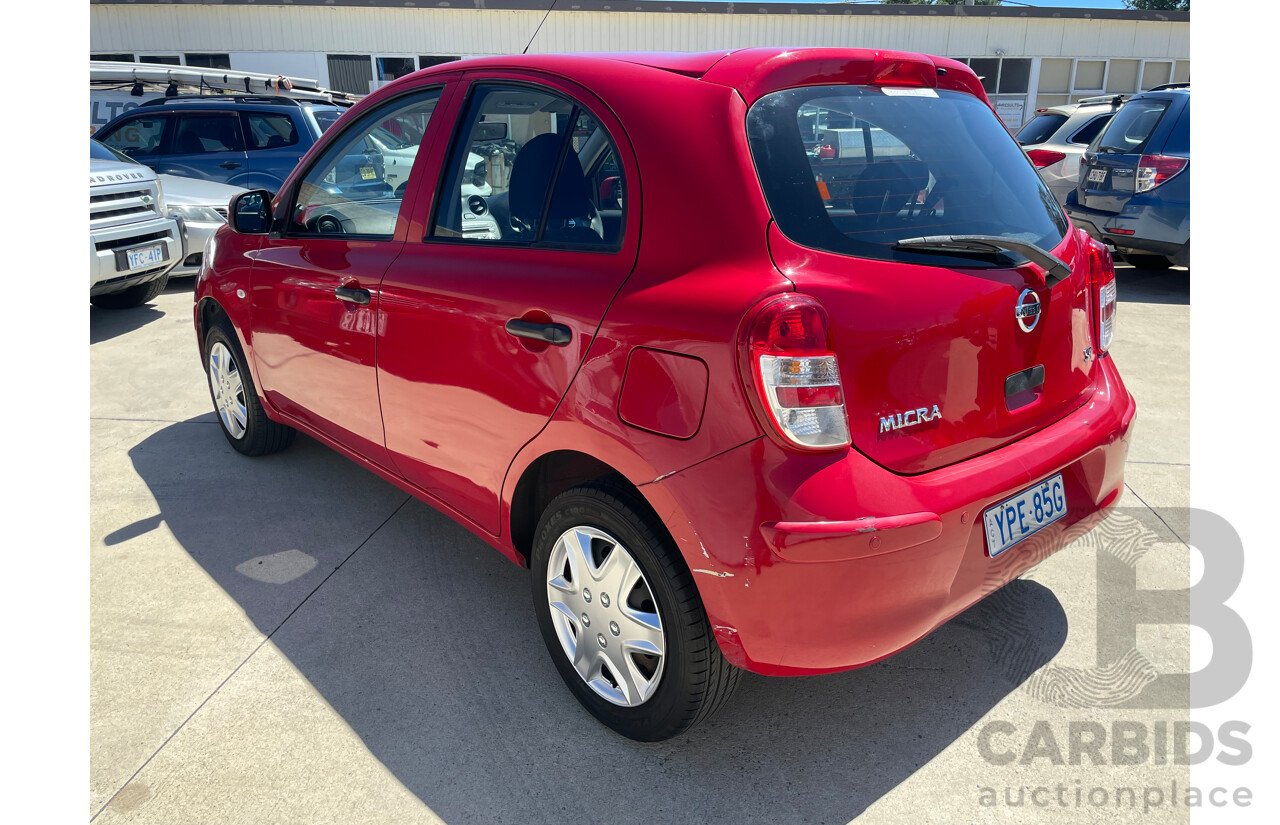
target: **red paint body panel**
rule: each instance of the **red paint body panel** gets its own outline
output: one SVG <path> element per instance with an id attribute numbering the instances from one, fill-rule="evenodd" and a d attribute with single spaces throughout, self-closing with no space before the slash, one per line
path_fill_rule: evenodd
<path id="1" fill-rule="evenodd" d="M 836 671 L 873 663 L 915 642 L 937 626 L 1017 576 L 1093 525 L 1120 494 L 1134 405 L 1109 357 L 1100 361 L 1098 384 L 1087 403 L 1054 425 L 984 456 L 920 476 L 895 475 L 851 451 L 841 455 L 812 456 L 789 454 L 763 438 L 659 481 L 676 508 L 667 525 L 674 525 L 723 648 L 741 650 L 739 665 L 763 674 L 784 675 Z M 923 511 L 938 514 L 943 528 L 937 539 L 894 552 L 830 563 L 792 563 L 770 550 L 761 527 L 781 521 L 833 521 Z M 1069 515 L 993 559 L 988 558 L 981 521 L 983 509 L 1060 471 L 1064 476 Z M 869 535 L 849 535 L 850 556 L 867 546 Z"/>
<path id="2" fill-rule="evenodd" d="M 300 176 L 344 127 L 402 92 L 447 83 L 415 163 L 393 242 L 325 241 L 302 248 L 294 240 L 220 232 L 196 290 L 198 328 L 206 301 L 222 307 L 240 336 L 266 410 L 447 513 L 514 561 L 528 552 L 511 533 L 517 486 L 539 459 L 566 451 L 590 456 L 630 480 L 660 516 L 691 569 L 721 649 L 738 666 L 769 674 L 819 673 L 862 666 L 903 648 L 1032 565 L 1098 520 L 1119 494 L 1134 406 L 1110 358 L 1085 358 L 1091 328 L 1086 259 L 1073 232 L 1056 251 L 1077 273 L 1049 290 L 1032 270 L 951 270 L 844 258 L 799 247 L 773 229 L 743 127 L 750 102 L 786 86 L 843 83 L 934 83 L 987 100 L 973 71 L 955 61 L 889 51 L 755 49 L 694 55 L 549 55 L 482 58 L 418 72 L 387 85 L 357 104 L 304 159 L 275 202 L 285 207 Z M 471 80 L 515 78 L 558 89 L 585 103 L 609 130 L 622 159 L 628 202 L 622 250 L 612 253 L 475 246 L 423 240 L 452 132 Z M 819 300 L 829 316 L 855 446 L 830 453 L 803 453 L 784 448 L 758 414 L 739 364 L 743 328 L 760 302 L 797 289 Z M 1060 471 L 1065 481 L 1069 515 L 991 560 L 981 526 L 982 509 Z M 1039 362 L 1047 367 L 1039 399 L 1010 413 L 1003 397 L 1004 377 Z M 938 402 L 943 419 L 881 441 L 877 427 L 881 414 L 920 407 Z M 535 344 L 505 333 L 510 318 L 552 321 L 572 330 L 568 347 Z M 1029 285 L 1047 307 L 1036 335 L 1010 335 L 1013 301 Z M 375 299 L 356 312 L 320 300 L 345 278 L 355 278 Z M 695 197 L 705 181 L 716 183 L 713 201 Z"/>
<path id="3" fill-rule="evenodd" d="M 638 347 L 631 352 L 619 401 L 619 416 L 624 422 L 639 428 L 680 439 L 686 439 L 695 435 L 701 423 L 707 392 L 708 375 L 706 363 L 696 358 L 645 347 Z"/>

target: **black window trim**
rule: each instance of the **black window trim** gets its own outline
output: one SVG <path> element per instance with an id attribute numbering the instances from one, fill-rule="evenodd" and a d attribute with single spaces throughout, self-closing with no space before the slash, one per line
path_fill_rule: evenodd
<path id="1" fill-rule="evenodd" d="M 301 232 L 287 231 L 294 210 L 299 189 L 307 177 L 324 158 L 332 147 L 346 139 L 353 130 L 368 123 L 371 116 L 396 106 L 414 97 L 425 96 L 433 92 L 438 92 L 437 105 L 444 100 L 444 94 L 450 78 L 427 86 L 409 89 L 384 101 L 376 108 L 362 114 L 360 118 L 345 125 L 328 141 L 324 149 L 296 179 L 292 187 L 279 202 L 287 207 L 273 217 L 273 225 L 268 237 L 273 240 L 289 238 L 320 238 L 336 240 L 348 240 L 396 242 L 394 232 L 390 238 L 383 235 L 346 233 L 340 235 L 316 232 Z M 313 143 L 329 137 L 326 131 L 323 136 L 316 139 Z M 403 198 L 400 205 L 403 211 Z"/>
<path id="2" fill-rule="evenodd" d="M 445 166 L 440 172 L 422 243 L 460 245 L 475 249 L 494 248 L 523 249 L 538 249 L 596 254 L 618 254 L 624 249 L 629 209 L 624 201 L 619 236 L 613 245 L 586 246 L 578 244 L 540 240 L 546 221 L 549 203 L 557 182 L 561 166 L 568 153 L 565 147 L 571 144 L 576 117 L 571 123 L 561 147 L 561 153 L 544 204 L 537 235 L 533 242 L 517 242 L 500 239 L 480 242 L 464 238 L 433 235 L 443 198 L 448 169 L 477 88 L 494 85 L 525 88 L 564 99 L 574 106 L 572 114 L 582 111 L 591 116 L 605 132 L 618 153 L 619 168 L 623 175 L 625 192 L 625 172 L 617 142 L 600 117 L 573 95 L 535 82 L 510 78 L 472 78 L 461 102 L 446 149 Z"/>

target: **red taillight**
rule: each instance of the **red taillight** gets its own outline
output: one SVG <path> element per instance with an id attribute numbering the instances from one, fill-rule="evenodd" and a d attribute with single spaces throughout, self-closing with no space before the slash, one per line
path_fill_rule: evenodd
<path id="1" fill-rule="evenodd" d="M 1026 152 L 1028 157 L 1036 168 L 1044 168 L 1065 159 L 1065 153 L 1051 150 L 1037 149 Z"/>
<path id="2" fill-rule="evenodd" d="M 1183 170 L 1188 163 L 1188 159 L 1176 157 L 1156 155 L 1143 155 L 1140 159 L 1136 174 L 1135 185 L 1135 192 L 1145 192 L 1162 184 Z"/>
<path id="3" fill-rule="evenodd" d="M 1114 263 L 1108 247 L 1094 240 L 1088 239 L 1090 262 L 1092 304 L 1096 321 L 1094 327 L 1095 347 L 1099 356 L 1104 355 L 1111 345 L 1114 335 L 1117 296 Z"/>
<path id="4" fill-rule="evenodd" d="M 849 446 L 850 438 L 837 359 L 831 345 L 825 311 L 815 299 L 806 295 L 789 294 L 769 300 L 760 307 L 747 330 L 744 342 L 745 376 L 754 389 L 765 423 L 772 428 L 786 446 L 808 450 L 834 450 Z"/>

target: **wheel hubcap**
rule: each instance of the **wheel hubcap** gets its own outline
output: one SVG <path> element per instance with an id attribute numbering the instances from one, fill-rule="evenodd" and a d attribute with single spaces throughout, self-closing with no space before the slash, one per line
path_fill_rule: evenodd
<path id="1" fill-rule="evenodd" d="M 217 342 L 210 349 L 208 359 L 208 376 L 215 408 L 226 432 L 237 440 L 245 435 L 247 425 L 247 408 L 245 403 L 244 390 L 237 363 L 230 350 L 222 342 Z"/>
<path id="2" fill-rule="evenodd" d="M 652 590 L 634 558 L 615 538 L 597 528 L 575 527 L 562 534 L 553 546 L 547 576 L 547 594 L 552 621 L 562 648 L 578 675 L 597 695 L 618 706 L 635 707 L 651 698 L 660 681 L 665 657 L 665 638 Z M 615 639 L 598 632 L 593 640 L 586 628 L 601 621 Z M 593 602 L 591 591 L 599 595 Z"/>

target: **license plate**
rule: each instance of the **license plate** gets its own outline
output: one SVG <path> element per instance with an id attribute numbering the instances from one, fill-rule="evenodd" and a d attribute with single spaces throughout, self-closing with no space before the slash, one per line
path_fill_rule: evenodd
<path id="1" fill-rule="evenodd" d="M 987 536 L 989 556 L 994 557 L 1026 538 L 1059 519 L 1066 513 L 1066 506 L 1062 475 L 1058 474 L 984 511 L 984 524 Z"/>
<path id="2" fill-rule="evenodd" d="M 1095 183 L 1102 183 L 1106 178 L 1107 172 L 1107 168 L 1095 168 L 1090 170 L 1087 176 L 1088 182 Z"/>
<path id="3" fill-rule="evenodd" d="M 164 263 L 163 244 L 155 244 L 148 246 L 130 249 L 126 251 L 127 267 L 129 271 L 153 267 Z"/>
<path id="4" fill-rule="evenodd" d="M 372 180 L 376 178 L 376 171 L 374 167 L 370 166 L 366 166 L 359 169 L 362 180 Z"/>

